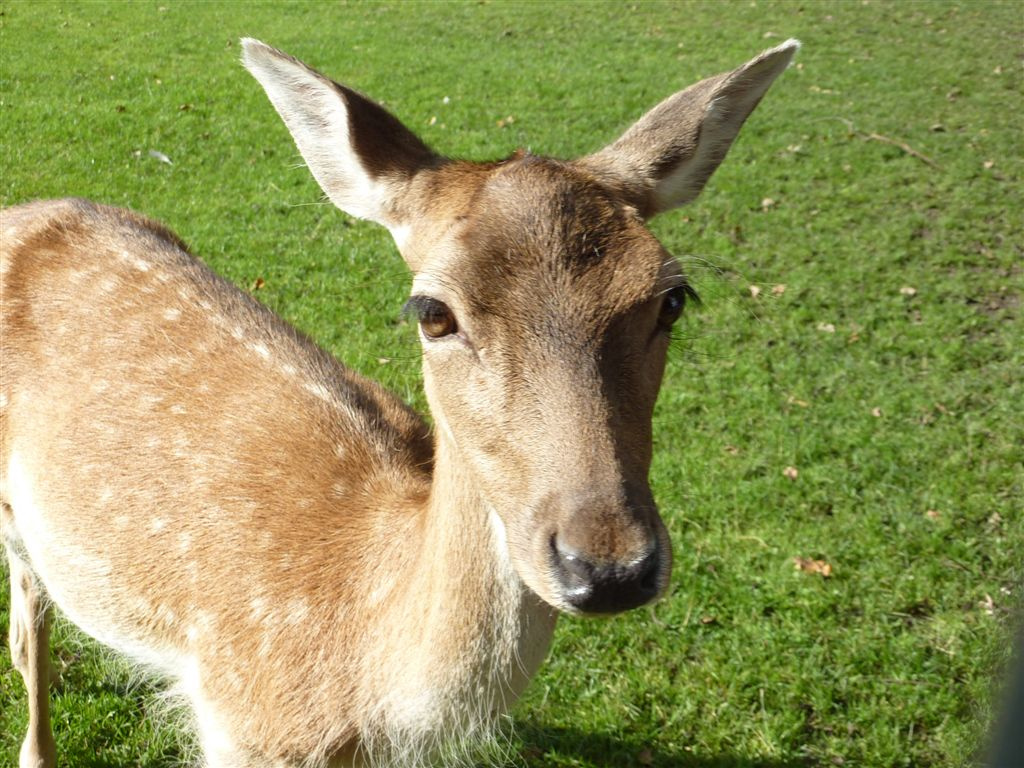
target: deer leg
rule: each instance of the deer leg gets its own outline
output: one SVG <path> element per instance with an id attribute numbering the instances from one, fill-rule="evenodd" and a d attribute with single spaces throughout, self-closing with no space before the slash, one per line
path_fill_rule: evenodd
<path id="1" fill-rule="evenodd" d="M 54 768 L 56 764 L 56 747 L 51 728 L 49 709 L 50 660 L 49 655 L 49 613 L 39 584 L 30 568 L 8 542 L 7 551 L 10 568 L 11 595 L 9 643 L 13 664 L 22 676 L 28 692 L 29 716 L 28 730 L 20 751 L 19 768 Z"/>

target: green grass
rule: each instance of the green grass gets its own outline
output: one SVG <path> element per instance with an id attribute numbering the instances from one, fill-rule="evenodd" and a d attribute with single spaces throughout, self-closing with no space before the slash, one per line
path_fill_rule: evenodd
<path id="1" fill-rule="evenodd" d="M 992 690 L 1010 646 L 1024 559 L 1022 277 L 1021 12 L 1014 3 L 346 4 L 63 4 L 4 2 L 0 6 L 0 202 L 74 194 L 135 208 L 170 224 L 217 270 L 247 288 L 263 277 L 259 297 L 347 362 L 422 407 L 414 333 L 395 321 L 409 281 L 386 233 L 326 206 L 264 95 L 237 63 L 237 38 L 256 35 L 383 101 L 439 151 L 479 159 L 503 156 L 519 145 L 562 157 L 595 150 L 664 96 L 793 35 L 805 43 L 797 64 L 774 87 L 697 203 L 655 220 L 653 229 L 687 266 L 706 303 L 681 326 L 656 415 L 654 488 L 673 536 L 676 558 L 672 592 L 656 608 L 605 621 L 562 620 L 550 657 L 516 713 L 518 764 L 536 768 L 867 766 L 975 765 L 994 706 Z M 58 747 L 67 766 L 164 766 L 178 759 L 174 739 L 145 720 L 154 694 L 68 626 L 61 626 L 54 643 L 60 676 L 53 693 Z M 14 764 L 26 707 L 21 680 L 0 660 L 0 764 Z M 831 578 L 795 570 L 797 555 L 829 562 Z"/>

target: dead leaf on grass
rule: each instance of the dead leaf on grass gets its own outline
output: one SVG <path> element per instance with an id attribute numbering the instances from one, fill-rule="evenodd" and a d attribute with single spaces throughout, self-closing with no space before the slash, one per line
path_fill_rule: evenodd
<path id="1" fill-rule="evenodd" d="M 798 477 L 799 473 L 798 469 L 792 466 L 786 466 L 782 472 L 784 476 L 794 482 Z"/>
<path id="2" fill-rule="evenodd" d="M 882 415 L 882 411 L 880 407 L 875 407 L 871 409 L 871 415 L 876 418 L 880 418 Z"/>
<path id="3" fill-rule="evenodd" d="M 784 284 L 777 284 L 772 287 L 772 295 L 780 296 L 784 294 L 787 286 Z"/>
<path id="4" fill-rule="evenodd" d="M 902 286 L 899 291 L 901 295 L 909 297 L 916 295 L 917 291 L 915 287 L 909 286 Z"/>
<path id="5" fill-rule="evenodd" d="M 254 292 L 263 288 L 265 284 L 265 280 L 261 277 L 257 277 L 251 285 L 250 290 Z"/>
<path id="6" fill-rule="evenodd" d="M 801 399 L 796 398 L 794 395 L 789 395 L 787 399 L 787 403 L 792 405 L 796 405 L 802 408 L 807 408 L 811 405 L 809 402 Z"/>
<path id="7" fill-rule="evenodd" d="M 827 562 L 823 560 L 798 556 L 792 558 L 795 569 L 805 573 L 819 574 L 825 578 L 830 578 L 833 573 L 832 566 Z"/>
<path id="8" fill-rule="evenodd" d="M 819 322 L 817 326 L 817 330 L 828 333 L 835 333 L 836 329 L 834 323 L 823 322 Z"/>
<path id="9" fill-rule="evenodd" d="M 925 516 L 932 520 L 938 520 L 941 516 L 940 510 L 930 509 L 925 512 Z"/>
<path id="10" fill-rule="evenodd" d="M 758 298 L 761 292 L 761 288 L 756 285 L 749 285 L 748 289 L 752 298 Z"/>
<path id="11" fill-rule="evenodd" d="M 979 602 L 979 606 L 986 615 L 990 616 L 994 616 L 996 611 L 996 606 L 991 596 L 986 593 L 984 600 Z"/>

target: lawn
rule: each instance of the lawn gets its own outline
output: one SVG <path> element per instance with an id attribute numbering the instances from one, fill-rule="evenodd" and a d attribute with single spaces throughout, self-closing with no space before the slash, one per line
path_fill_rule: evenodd
<path id="1" fill-rule="evenodd" d="M 238 64 L 238 37 L 257 36 L 382 101 L 435 148 L 454 156 L 492 160 L 520 147 L 567 158 L 598 149 L 664 96 L 793 36 L 804 42 L 796 64 L 777 81 L 698 201 L 655 219 L 651 228 L 682 261 L 704 302 L 679 327 L 655 417 L 653 488 L 673 538 L 676 562 L 670 594 L 653 608 L 606 620 L 562 620 L 548 661 L 516 710 L 511 765 L 541 768 L 873 766 L 971 766 L 979 761 L 1024 587 L 1024 321 L 1022 12 L 1011 2 L 675 3 L 177 3 L 0 3 L 0 203 L 73 194 L 137 209 L 170 225 L 215 269 L 240 284 L 349 364 L 423 408 L 414 329 L 397 320 L 409 280 L 386 231 L 343 215 L 324 201 L 262 91 Z M 171 731 L 152 727 L 155 690 L 65 623 L 55 633 L 54 721 L 63 766 L 170 766 L 184 755 Z M 0 765 L 14 765 L 27 707 L 20 678 L 5 657 L 0 662 Z M 4 589 L 0 625 L 8 624 Z"/>

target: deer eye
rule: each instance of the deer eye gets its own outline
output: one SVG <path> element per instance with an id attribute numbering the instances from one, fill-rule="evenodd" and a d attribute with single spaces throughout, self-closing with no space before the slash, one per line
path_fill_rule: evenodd
<path id="1" fill-rule="evenodd" d="M 676 322 L 682 313 L 688 298 L 696 298 L 695 292 L 687 285 L 675 287 L 667 291 L 664 295 L 658 318 L 658 324 L 662 329 L 667 330 Z"/>
<path id="2" fill-rule="evenodd" d="M 442 302 L 427 296 L 418 295 L 410 298 L 405 307 L 405 311 L 415 313 L 421 330 L 426 337 L 433 339 L 438 339 L 456 333 L 458 328 L 454 314 L 450 308 Z"/>

